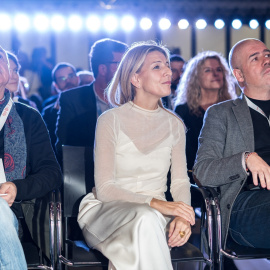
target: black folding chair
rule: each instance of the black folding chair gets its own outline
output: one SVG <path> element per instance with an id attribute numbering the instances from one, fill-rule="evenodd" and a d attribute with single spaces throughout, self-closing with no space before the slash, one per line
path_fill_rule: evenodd
<path id="1" fill-rule="evenodd" d="M 41 269 L 54 270 L 55 268 L 55 264 L 56 260 L 55 255 L 54 239 L 55 227 L 55 194 L 56 193 L 52 192 L 46 196 L 46 202 L 44 203 L 47 203 L 49 208 L 49 234 L 50 240 L 49 238 L 50 252 L 50 258 L 46 258 L 42 251 L 34 241 L 31 237 L 29 232 L 27 232 L 27 237 L 22 238 L 22 245 L 24 252 L 27 264 L 27 268 L 30 269 Z M 24 219 L 20 222 L 24 224 Z"/>
<path id="2" fill-rule="evenodd" d="M 91 191 L 94 185 L 93 176 L 93 149 L 83 147 L 63 146 L 63 172 L 64 176 L 63 195 L 63 202 L 59 193 L 56 200 L 57 208 L 57 243 L 58 269 L 61 269 L 62 264 L 72 267 L 87 266 L 94 266 L 107 267 L 108 263 L 108 259 L 103 256 L 99 251 L 89 248 L 84 241 L 80 230 L 76 220 L 78 214 L 78 210 L 81 200 L 87 193 Z M 187 242 L 183 247 L 172 248 L 171 253 L 172 264 L 176 270 L 178 262 L 188 262 L 193 261 L 200 262 L 202 268 L 203 262 L 211 266 L 211 259 L 206 259 L 198 248 Z M 64 232 L 62 235 L 62 215 L 64 219 Z"/>
<path id="3" fill-rule="evenodd" d="M 210 204 L 212 209 L 213 221 L 213 264 L 214 270 L 224 270 L 224 258 L 226 257 L 233 260 L 244 260 L 251 259 L 270 258 L 270 249 L 253 248 L 244 246 L 237 243 L 229 236 L 226 242 L 226 247 L 223 247 L 222 242 L 221 219 L 221 213 L 219 199 L 219 195 L 216 190 L 212 187 L 203 187 L 209 192 Z"/>

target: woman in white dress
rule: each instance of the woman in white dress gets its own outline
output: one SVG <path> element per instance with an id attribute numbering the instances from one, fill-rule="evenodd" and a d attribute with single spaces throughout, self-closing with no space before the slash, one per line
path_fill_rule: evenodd
<path id="1" fill-rule="evenodd" d="M 181 120 L 172 113 L 163 108 L 161 98 L 170 94 L 171 74 L 168 49 L 153 42 L 143 42 L 132 45 L 125 54 L 118 68 L 108 89 L 108 100 L 115 108 L 104 113 L 99 117 L 96 130 L 95 147 L 95 191 L 85 196 L 81 203 L 79 212 L 78 221 L 88 245 L 100 251 L 110 260 L 109 269 L 126 270 L 172 270 L 169 248 L 185 244 L 191 235 L 191 227 L 195 222 L 194 212 L 190 204 L 190 185 L 187 173 L 185 151 L 185 129 Z M 171 185 L 170 189 L 174 202 L 167 202 L 164 193 L 167 189 L 167 173 L 171 167 Z"/>

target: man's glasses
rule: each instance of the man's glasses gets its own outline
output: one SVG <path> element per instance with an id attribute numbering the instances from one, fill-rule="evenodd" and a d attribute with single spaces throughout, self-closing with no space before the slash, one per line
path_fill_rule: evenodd
<path id="1" fill-rule="evenodd" d="M 56 81 L 64 82 L 68 79 L 72 79 L 76 77 L 77 75 L 74 73 L 69 74 L 68 76 L 64 76 L 58 77 L 57 76 Z"/>

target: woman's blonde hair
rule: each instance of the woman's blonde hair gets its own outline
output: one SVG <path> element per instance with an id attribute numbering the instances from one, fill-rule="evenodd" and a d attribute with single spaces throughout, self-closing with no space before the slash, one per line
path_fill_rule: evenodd
<path id="1" fill-rule="evenodd" d="M 169 63 L 169 50 L 162 45 L 160 45 L 153 41 L 148 41 L 146 42 L 139 42 L 132 44 L 130 48 L 126 52 L 123 57 L 118 67 L 110 84 L 106 90 L 108 99 L 111 105 L 115 107 L 122 105 L 134 99 L 136 93 L 135 88 L 132 84 L 131 81 L 132 76 L 136 73 L 139 73 L 144 63 L 146 57 L 150 52 L 157 51 L 161 52 L 166 58 Z M 159 100 L 159 106 L 163 107 L 161 100 Z"/>
<path id="2" fill-rule="evenodd" d="M 201 94 L 201 89 L 199 81 L 199 75 L 202 66 L 207 59 L 216 59 L 220 64 L 222 68 L 223 74 L 223 88 L 219 89 L 218 98 L 217 102 L 219 102 L 234 98 L 236 97 L 234 80 L 231 75 L 227 62 L 223 56 L 219 53 L 214 51 L 205 51 L 198 54 L 189 61 L 186 67 L 179 84 L 177 88 L 177 96 L 175 100 L 175 107 L 180 104 L 187 103 L 188 106 L 192 114 L 200 116 L 201 112 L 200 108 Z"/>

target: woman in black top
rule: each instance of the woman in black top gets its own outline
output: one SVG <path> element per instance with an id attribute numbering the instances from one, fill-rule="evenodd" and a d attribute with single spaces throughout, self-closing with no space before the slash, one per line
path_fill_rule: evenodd
<path id="1" fill-rule="evenodd" d="M 177 89 L 177 97 L 175 103 L 175 111 L 183 120 L 187 128 L 186 143 L 187 169 L 191 172 L 195 161 L 198 144 L 198 139 L 203 122 L 204 114 L 208 107 L 216 103 L 221 102 L 236 97 L 233 77 L 231 75 L 227 62 L 221 54 L 213 51 L 206 51 L 200 53 L 190 60 L 187 65 Z"/>

